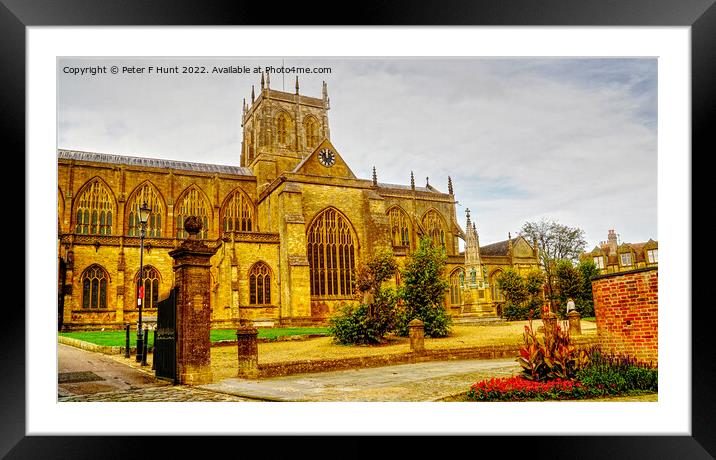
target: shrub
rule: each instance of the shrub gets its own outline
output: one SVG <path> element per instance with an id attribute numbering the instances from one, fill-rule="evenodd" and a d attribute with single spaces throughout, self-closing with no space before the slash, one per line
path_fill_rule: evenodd
<path id="1" fill-rule="evenodd" d="M 374 344 L 383 342 L 384 335 L 395 326 L 395 308 L 398 298 L 395 290 L 391 288 L 384 289 L 380 286 L 394 274 L 397 268 L 397 263 L 391 251 L 385 250 L 377 252 L 365 265 L 361 264 L 356 270 L 356 295 L 362 298 L 362 303 L 357 306 L 348 306 L 343 308 L 331 318 L 329 331 L 336 342 L 343 344 Z"/>
<path id="2" fill-rule="evenodd" d="M 502 315 L 506 320 L 511 321 L 523 320 L 528 319 L 530 309 L 528 307 L 512 303 L 513 302 L 507 302 L 502 312 Z"/>
<path id="3" fill-rule="evenodd" d="M 611 354 L 603 354 L 597 347 L 590 351 L 590 363 L 576 374 L 576 379 L 586 385 L 602 389 L 609 394 L 617 394 L 630 391 L 658 391 L 658 370 L 638 361 L 633 357 Z"/>
<path id="4" fill-rule="evenodd" d="M 376 327 L 376 323 L 372 321 L 368 313 L 370 308 L 366 305 L 361 305 L 355 306 L 349 305 L 341 308 L 339 314 L 332 316 L 329 320 L 329 331 L 337 343 L 348 345 L 351 344 L 371 344 L 380 343 L 383 336 L 379 327 Z"/>

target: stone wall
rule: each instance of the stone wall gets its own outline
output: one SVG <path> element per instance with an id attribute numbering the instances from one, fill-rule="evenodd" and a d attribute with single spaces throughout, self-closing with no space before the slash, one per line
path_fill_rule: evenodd
<path id="1" fill-rule="evenodd" d="M 658 363 L 658 268 L 652 267 L 598 276 L 592 279 L 592 286 L 599 341 L 604 351 L 631 355 L 644 362 Z"/>

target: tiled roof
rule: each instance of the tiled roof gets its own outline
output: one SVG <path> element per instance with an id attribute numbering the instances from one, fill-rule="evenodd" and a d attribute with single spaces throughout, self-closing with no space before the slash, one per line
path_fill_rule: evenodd
<path id="1" fill-rule="evenodd" d="M 210 173 L 214 173 L 229 174 L 247 176 L 253 176 L 251 170 L 243 167 L 189 162 L 119 155 L 58 149 L 58 159 L 74 160 L 114 164 L 121 164 L 134 166 L 181 170 Z"/>
<path id="2" fill-rule="evenodd" d="M 509 249 L 508 242 L 511 240 L 505 240 L 480 247 L 480 255 L 487 256 L 507 256 L 509 253 Z M 513 246 L 516 244 L 518 237 L 511 239 Z"/>

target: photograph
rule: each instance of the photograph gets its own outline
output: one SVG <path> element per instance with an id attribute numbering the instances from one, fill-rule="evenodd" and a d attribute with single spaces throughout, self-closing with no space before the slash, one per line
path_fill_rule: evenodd
<path id="1" fill-rule="evenodd" d="M 407 402 L 484 407 L 490 402 L 659 403 L 659 283 L 658 279 L 659 65 L 658 57 L 292 56 L 181 57 L 56 56 L 57 403 L 150 402 Z"/>

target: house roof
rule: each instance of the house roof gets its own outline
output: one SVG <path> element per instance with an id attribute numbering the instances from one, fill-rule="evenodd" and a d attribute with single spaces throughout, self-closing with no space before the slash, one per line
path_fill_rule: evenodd
<path id="1" fill-rule="evenodd" d="M 143 167 L 180 170 L 209 173 L 216 173 L 246 176 L 254 176 L 249 168 L 235 166 L 199 163 L 139 157 L 111 154 L 58 149 L 58 159 L 74 160 L 112 164 L 119 164 Z"/>

